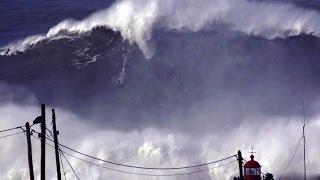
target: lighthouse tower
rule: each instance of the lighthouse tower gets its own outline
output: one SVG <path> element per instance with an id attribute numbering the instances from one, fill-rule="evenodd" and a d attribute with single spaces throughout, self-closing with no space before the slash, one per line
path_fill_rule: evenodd
<path id="1" fill-rule="evenodd" d="M 251 159 L 251 160 L 247 162 L 246 163 L 244 166 L 244 176 L 245 180 L 261 180 L 261 168 L 260 164 L 256 161 L 254 160 L 254 156 L 252 153 L 250 157 Z"/>

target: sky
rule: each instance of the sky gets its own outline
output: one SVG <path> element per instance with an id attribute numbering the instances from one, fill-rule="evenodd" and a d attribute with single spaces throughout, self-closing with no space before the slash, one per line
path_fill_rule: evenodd
<path id="1" fill-rule="evenodd" d="M 319 106 L 320 40 L 320 16 L 317 2 L 304 3 L 288 1 L 202 0 L 197 2 L 190 0 L 121 0 L 113 2 L 96 1 L 84 3 L 59 1 L 55 2 L 15 2 L 3 2 L 7 10 L 4 16 L 8 26 L 1 26 L 0 77 L 0 129 L 24 125 L 26 121 L 30 122 L 40 114 L 40 104 L 45 103 L 47 107 L 47 126 L 51 128 L 51 107 L 56 109 L 60 142 L 88 154 L 111 161 L 140 166 L 167 167 L 181 166 L 208 162 L 230 156 L 241 150 L 245 159 L 249 159 L 251 146 L 255 147 L 256 159 L 262 166 L 262 172 L 270 172 L 279 177 L 302 135 L 303 115 L 303 103 L 305 107 L 308 165 L 308 173 L 313 177 L 318 175 L 320 163 L 317 153 L 320 147 L 317 142 L 320 127 Z M 1 179 L 29 179 L 28 172 L 25 136 L 21 135 L 0 139 L 1 162 Z M 160 179 L 156 177 L 146 177 L 115 172 L 84 163 L 71 157 L 67 157 L 81 179 Z M 204 172 L 186 176 L 160 177 L 163 179 L 231 179 L 238 174 L 235 162 L 230 165 Z M 302 175 L 302 150 L 300 145 L 297 153 L 285 175 L 290 178 Z M 54 151 L 47 146 L 47 179 L 55 179 Z M 40 144 L 35 138 L 32 142 L 33 147 L 35 174 L 39 179 Z M 114 166 L 90 159 L 86 159 L 107 167 L 139 173 L 149 173 L 145 171 Z M 76 179 L 73 173 L 65 162 L 67 179 Z M 28 12 L 21 7 L 33 7 Z M 36 124 L 33 129 L 39 130 Z M 156 174 L 162 172 L 149 171 Z"/>

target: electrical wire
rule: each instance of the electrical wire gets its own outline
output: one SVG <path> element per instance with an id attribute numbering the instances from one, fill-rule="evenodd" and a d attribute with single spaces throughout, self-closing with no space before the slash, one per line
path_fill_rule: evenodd
<path id="1" fill-rule="evenodd" d="M 92 165 L 102 168 L 112 171 L 127 174 L 144 176 L 157 177 L 162 177 L 177 176 L 181 176 L 193 174 L 209 171 L 220 167 L 226 166 L 232 163 L 237 161 L 238 160 L 234 160 L 217 166 L 209 168 L 203 169 L 200 170 L 183 173 L 162 174 L 141 173 L 132 172 L 116 169 L 108 167 L 98 164 L 91 162 L 75 156 L 69 153 L 64 152 L 65 154 L 78 160 L 86 163 Z"/>
<path id="2" fill-rule="evenodd" d="M 61 153 L 68 164 L 69 166 L 72 170 L 77 179 L 80 180 L 80 179 L 76 173 L 74 169 L 68 160 L 65 156 L 63 152 L 59 149 L 60 153 Z"/>
<path id="3" fill-rule="evenodd" d="M 59 147 L 60 152 L 59 150 L 60 156 L 59 155 L 60 159 L 63 170 L 65 180 L 67 179 L 66 176 L 66 174 L 64 166 L 61 155 L 62 152 L 61 151 Z M 39 137 L 37 137 L 32 134 L 31 135 L 32 137 L 40 141 L 41 141 Z M 56 148 L 54 146 L 46 142 L 46 146 L 47 145 L 52 148 Z M 32 130 L 32 132 L 38 133 L 36 131 Z"/>
<path id="4" fill-rule="evenodd" d="M 192 168 L 205 166 L 223 161 L 224 161 L 231 158 L 235 157 L 235 155 L 229 156 L 225 158 L 214 161 L 209 162 L 201 164 L 195 165 L 186 166 L 178 167 L 169 167 L 165 168 L 153 167 L 149 167 L 137 166 L 125 164 L 109 161 L 92 156 L 81 152 L 64 145 L 60 143 L 59 144 L 60 146 L 74 152 L 87 157 L 97 160 L 107 163 L 120 166 L 133 168 L 138 169 L 158 170 L 170 170 L 187 169 Z M 48 139 L 51 141 L 54 141 L 50 139 Z"/>
<path id="5" fill-rule="evenodd" d="M 62 159 L 61 158 L 61 154 L 62 154 L 67 163 L 72 170 L 77 179 L 80 180 L 80 179 L 76 173 L 74 169 L 68 160 L 65 156 L 63 152 L 63 150 L 62 152 L 60 148 L 59 147 L 60 156 L 60 160 L 62 164 L 64 175 L 64 176 L 66 180 L 66 175 Z M 56 148 L 54 146 L 48 143 L 45 144 L 52 148 Z M 33 135 L 31 136 L 39 140 L 41 139 Z M 37 131 L 32 130 L 35 132 Z"/>
<path id="6" fill-rule="evenodd" d="M 18 127 L 11 128 L 2 130 L 0 130 L 0 133 L 13 130 L 22 128 L 22 126 L 18 126 Z"/>
<path id="7" fill-rule="evenodd" d="M 285 168 L 286 164 L 289 162 L 290 158 L 294 152 L 294 151 L 300 144 L 301 139 L 302 141 L 303 136 L 301 136 L 298 142 L 294 147 L 294 149 L 287 158 L 282 164 L 279 169 L 276 173 L 278 175 L 279 175 L 281 171 Z"/>
<path id="8" fill-rule="evenodd" d="M 277 171 L 276 173 L 278 176 L 283 169 L 284 169 L 290 158 L 294 151 L 294 149 L 289 155 L 286 160 L 282 163 L 280 167 Z M 295 150 L 299 144 L 296 144 L 294 148 Z"/>
<path id="9" fill-rule="evenodd" d="M 7 134 L 9 135 L 0 136 L 0 139 L 13 136 L 16 135 L 24 133 L 25 132 L 16 132 L 18 133 Z"/>
<path id="10" fill-rule="evenodd" d="M 45 128 L 47 132 L 48 131 L 50 134 L 51 135 L 47 135 L 49 138 L 50 136 L 53 137 L 53 134 L 51 130 L 47 128 Z"/>
<path id="11" fill-rule="evenodd" d="M 112 171 L 117 172 L 134 175 L 148 176 L 153 177 L 161 177 L 176 176 L 180 176 L 194 174 L 212 170 L 217 168 L 225 166 L 237 161 L 238 160 L 234 160 L 217 166 L 205 169 L 200 169 L 202 170 L 188 172 L 184 173 L 166 174 L 154 174 L 142 173 L 138 173 L 126 171 L 116 169 L 100 165 L 83 159 L 73 155 L 67 152 L 62 150 L 59 148 L 60 153 L 65 157 L 64 153 L 69 156 L 79 160 L 88 164 L 94 165 L 98 167 L 106 169 Z M 52 148 L 54 148 L 54 146 L 48 143 L 45 143 Z M 41 139 L 33 135 L 31 136 L 39 140 Z M 235 157 L 235 154 L 234 156 L 231 157 Z"/>
<path id="12" fill-rule="evenodd" d="M 279 178 L 279 180 L 281 179 L 281 178 L 284 174 L 286 170 L 287 170 L 291 163 L 300 145 L 301 141 L 303 137 L 303 135 L 300 139 L 296 148 L 287 165 L 282 173 Z"/>
<path id="13" fill-rule="evenodd" d="M 151 167 L 137 166 L 131 165 L 115 162 L 110 161 L 98 158 L 91 155 L 86 154 L 69 147 L 60 143 L 59 142 L 59 146 L 84 156 L 107 163 L 120 166 L 133 168 L 138 169 L 158 170 L 170 170 L 187 169 L 192 168 L 205 166 L 223 161 L 237 156 L 235 155 L 229 156 L 225 158 L 209 162 L 200 164 L 187 166 L 177 167 L 169 167 L 165 168 L 155 167 Z M 51 139 L 47 137 L 45 138 L 54 143 L 54 140 Z M 39 133 L 34 130 L 31 130 L 37 133 Z"/>
<path id="14" fill-rule="evenodd" d="M 65 180 L 67 179 L 66 176 L 66 174 L 64 166 L 61 155 L 61 152 L 59 150 L 61 164 L 62 166 L 63 171 Z"/>

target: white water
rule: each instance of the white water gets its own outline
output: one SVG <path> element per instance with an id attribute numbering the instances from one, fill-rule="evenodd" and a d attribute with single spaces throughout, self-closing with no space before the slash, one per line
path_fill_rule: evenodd
<path id="1" fill-rule="evenodd" d="M 152 39 L 152 31 L 156 28 L 164 28 L 182 31 L 188 31 L 197 32 L 204 29 L 213 28 L 218 24 L 226 24 L 231 30 L 238 31 L 251 35 L 264 37 L 268 39 L 281 38 L 302 34 L 312 34 L 316 36 L 320 36 L 320 14 L 314 10 L 305 9 L 289 4 L 282 4 L 271 2 L 259 2 L 243 0 L 200 0 L 196 1 L 192 0 L 119 0 L 107 9 L 96 12 L 82 21 L 65 20 L 53 27 L 45 34 L 32 36 L 9 44 L 2 48 L 11 50 L 9 52 L 1 51 L 0 55 L 10 55 L 20 51 L 22 52 L 31 47 L 38 42 L 45 39 L 50 39 L 60 37 L 59 32 L 66 30 L 71 33 L 82 33 L 87 32 L 98 26 L 105 26 L 120 32 L 123 37 L 131 43 L 136 43 L 144 53 L 147 58 L 152 57 L 155 49 L 150 42 Z"/>
<path id="2" fill-rule="evenodd" d="M 216 132 L 204 133 L 202 137 L 194 137 L 178 131 L 173 131 L 155 128 L 148 128 L 141 130 L 124 131 L 112 130 L 103 130 L 92 126 L 78 116 L 62 109 L 56 109 L 58 116 L 57 122 L 60 132 L 59 141 L 80 151 L 104 159 L 134 165 L 158 167 L 172 167 L 207 162 L 231 155 L 236 153 L 238 149 L 242 150 L 245 159 L 249 159 L 249 147 L 254 144 L 256 160 L 261 163 L 263 172 L 271 172 L 277 177 L 278 173 L 286 159 L 293 153 L 296 144 L 301 136 L 301 117 L 280 119 L 267 119 L 263 118 L 245 121 L 225 135 Z M 28 168 L 24 135 L 1 139 L 0 146 L 0 153 L 4 155 L 0 163 L 0 179 L 18 180 L 28 180 Z M 0 105 L 1 129 L 22 125 L 28 120 L 32 119 L 39 114 L 39 106 L 23 106 L 9 103 Z M 149 180 L 153 178 L 118 173 L 94 166 L 89 165 L 76 159 L 67 156 L 81 179 L 92 179 L 96 180 L 107 179 L 122 180 L 126 179 L 139 180 Z M 238 174 L 236 162 L 228 166 L 218 168 L 211 171 L 188 176 L 166 177 L 160 178 L 164 180 L 203 179 L 207 180 L 216 179 L 230 179 Z M 320 134 L 320 117 L 314 117 L 307 125 L 307 133 L 308 143 L 310 148 L 308 152 L 310 164 L 315 167 L 319 162 L 319 147 L 318 138 Z M 56 178 L 54 152 L 48 145 L 47 150 L 47 179 L 52 179 Z M 286 175 L 293 173 L 302 174 L 303 169 L 302 158 L 302 149 L 300 148 Z M 39 162 L 40 143 L 36 139 L 32 139 L 35 175 L 39 177 L 40 171 Z M 90 159 L 86 160 L 105 166 L 135 172 L 142 172 L 129 168 L 120 168 Z M 68 179 L 75 179 L 71 169 L 65 166 Z M 316 173 L 308 167 L 308 174 Z M 147 171 L 151 173 L 162 173 L 155 171 Z M 33 128 L 39 131 L 39 127 L 35 126 Z M 78 127 L 71 130 L 70 127 Z"/>

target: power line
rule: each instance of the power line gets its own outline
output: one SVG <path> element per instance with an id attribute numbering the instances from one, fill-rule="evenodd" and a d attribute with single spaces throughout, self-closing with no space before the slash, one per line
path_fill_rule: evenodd
<path id="1" fill-rule="evenodd" d="M 49 136 L 53 137 L 53 134 L 51 130 L 47 128 L 44 128 L 51 134 L 46 136 L 49 137 L 51 137 Z"/>
<path id="2" fill-rule="evenodd" d="M 171 170 L 186 169 L 198 167 L 205 166 L 216 163 L 229 159 L 235 157 L 235 155 L 230 156 L 219 160 L 213 161 L 206 163 L 195 165 L 188 166 L 176 167 L 161 168 L 153 167 L 148 167 L 138 166 L 130 165 L 114 162 L 109 161 L 92 156 L 78 151 L 64 145 L 59 143 L 59 145 L 69 150 L 87 157 L 97 160 L 105 162 L 110 164 L 127 167 L 139 169 L 159 170 Z"/>
<path id="3" fill-rule="evenodd" d="M 111 164 L 120 166 L 133 168 L 138 169 L 157 170 L 170 170 L 187 169 L 192 168 L 205 166 L 223 161 L 232 158 L 237 156 L 235 155 L 229 156 L 225 158 L 209 162 L 200 164 L 187 166 L 177 167 L 169 167 L 165 168 L 155 167 L 148 167 L 131 165 L 115 162 L 102 159 L 95 157 L 91 155 L 86 154 L 74 149 L 60 143 L 59 142 L 59 146 L 60 146 L 74 152 L 87 157 L 100 161 Z M 49 140 L 49 141 L 54 142 L 53 140 L 47 137 L 45 138 Z M 33 130 L 34 132 L 39 133 L 37 132 Z"/>
<path id="4" fill-rule="evenodd" d="M 64 158 L 68 164 L 69 166 L 72 170 L 74 174 L 77 178 L 79 180 L 80 180 L 80 179 L 76 173 L 74 169 L 68 160 L 65 156 L 63 152 L 59 149 L 61 154 L 62 154 Z"/>
<path id="5" fill-rule="evenodd" d="M 62 153 L 62 154 L 66 160 L 67 160 L 64 154 L 79 160 L 88 164 L 96 166 L 102 168 L 112 171 L 122 173 L 134 175 L 148 176 L 153 177 L 163 177 L 176 176 L 180 176 L 194 174 L 208 171 L 221 167 L 226 166 L 232 163 L 237 161 L 238 160 L 234 160 L 217 166 L 209 168 L 203 169 L 197 171 L 193 171 L 184 173 L 180 173 L 164 174 L 160 174 L 142 173 L 138 173 L 121 170 L 108 167 L 95 163 L 91 162 L 73 155 L 69 153 L 64 151 L 59 148 L 60 153 Z M 48 143 L 45 143 L 52 148 L 54 148 L 54 146 Z M 32 135 L 35 138 L 39 140 L 39 138 Z M 237 156 L 233 156 L 231 157 L 235 157 Z"/>
<path id="6" fill-rule="evenodd" d="M 66 176 L 66 174 L 64 166 L 61 155 L 62 153 L 60 150 L 60 159 L 62 166 L 64 174 L 65 180 L 67 179 Z M 40 138 L 37 137 L 32 134 L 31 135 L 32 137 L 40 141 Z M 45 144 L 52 148 L 54 148 L 54 146 L 48 143 Z M 33 132 L 38 133 L 36 131 L 32 130 Z"/>
<path id="7" fill-rule="evenodd" d="M 61 151 L 60 154 L 60 159 L 63 171 L 65 180 L 67 179 L 66 176 L 66 175 L 65 171 L 64 166 L 61 155 Z"/>
<path id="8" fill-rule="evenodd" d="M 18 132 L 16 133 L 10 134 L 2 136 L 0 136 L 0 139 L 13 136 L 16 135 L 24 133 L 25 132 Z"/>
<path id="9" fill-rule="evenodd" d="M 193 171 L 184 173 L 180 173 L 166 174 L 158 174 L 142 173 L 138 173 L 126 171 L 115 169 L 101 165 L 91 162 L 75 156 L 69 153 L 65 152 L 64 152 L 65 154 L 70 156 L 81 161 L 86 163 L 92 165 L 102 168 L 112 171 L 117 172 L 134 175 L 148 176 L 155 177 L 163 177 L 176 176 L 180 176 L 194 174 L 208 171 L 221 167 L 226 166 L 237 161 L 238 160 L 234 160 L 217 166 L 209 168 L 203 169 L 197 171 Z"/>
<path id="10" fill-rule="evenodd" d="M 0 133 L 13 130 L 17 129 L 21 129 L 22 127 L 23 126 L 20 126 L 12 128 L 1 130 L 0 129 Z"/>
<path id="11" fill-rule="evenodd" d="M 115 165 L 127 167 L 139 169 L 157 170 L 171 170 L 186 169 L 198 167 L 205 166 L 216 163 L 229 159 L 235 157 L 235 155 L 230 156 L 222 159 L 205 163 L 196 165 L 185 166 L 179 167 L 168 167 L 166 168 L 150 167 L 137 166 L 125 164 L 109 161 L 92 156 L 78 151 L 69 147 L 59 143 L 60 146 L 65 148 L 69 150 L 87 157 L 104 162 Z M 50 141 L 52 141 L 51 139 Z"/>
<path id="12" fill-rule="evenodd" d="M 65 159 L 70 167 L 77 178 L 79 180 L 79 178 L 75 172 L 73 168 L 63 153 L 63 152 L 59 147 L 60 154 L 62 154 Z M 66 180 L 66 175 L 62 159 L 61 155 L 60 158 L 62 164 L 65 180 Z M 40 138 L 36 137 L 37 136 L 32 135 L 32 137 L 40 141 Z M 45 144 L 52 148 L 54 148 L 54 146 L 48 143 Z M 37 131 L 32 130 L 35 132 Z"/>
<path id="13" fill-rule="evenodd" d="M 287 158 L 282 164 L 276 173 L 278 176 L 282 170 L 283 170 L 290 159 L 291 155 L 293 154 L 295 149 L 298 148 L 299 144 L 300 146 L 300 141 L 301 141 L 303 137 L 301 136 L 298 142 L 294 147 L 294 149 L 289 155 Z"/>
<path id="14" fill-rule="evenodd" d="M 197 165 L 188 166 L 178 167 L 159 168 L 153 167 L 146 167 L 130 165 L 113 162 L 105 160 L 89 155 L 83 153 L 70 148 L 60 144 L 62 146 L 65 148 L 82 155 L 90 158 L 105 162 L 111 164 L 127 167 L 139 169 L 157 170 L 171 170 L 186 169 L 198 167 L 205 166 L 215 163 L 216 163 L 229 159 L 236 156 L 233 156 L 235 155 L 215 161 L 210 162 Z"/>
<path id="15" fill-rule="evenodd" d="M 280 180 L 281 178 L 284 174 L 286 170 L 287 170 L 291 163 L 300 145 L 301 141 L 303 138 L 303 136 L 302 136 L 299 141 L 297 146 L 296 147 L 296 148 L 293 154 L 288 163 L 286 167 L 280 176 L 279 179 Z"/>

